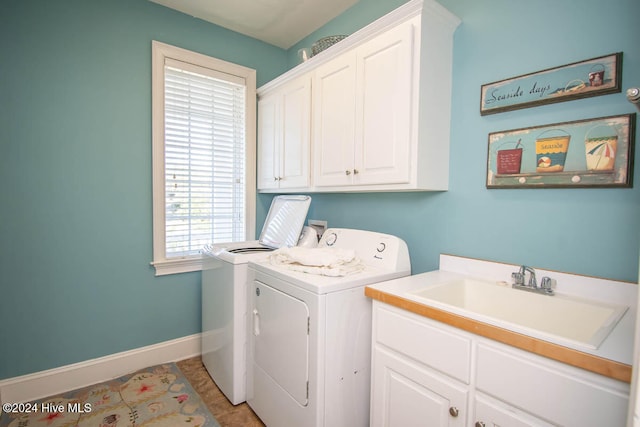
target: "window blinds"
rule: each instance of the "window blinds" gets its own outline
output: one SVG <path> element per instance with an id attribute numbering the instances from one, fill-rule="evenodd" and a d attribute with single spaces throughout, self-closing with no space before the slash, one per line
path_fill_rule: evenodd
<path id="1" fill-rule="evenodd" d="M 167 58 L 165 64 L 165 225 L 166 258 L 197 255 L 205 244 L 245 240 L 245 89 L 244 79 L 205 68 Z"/>

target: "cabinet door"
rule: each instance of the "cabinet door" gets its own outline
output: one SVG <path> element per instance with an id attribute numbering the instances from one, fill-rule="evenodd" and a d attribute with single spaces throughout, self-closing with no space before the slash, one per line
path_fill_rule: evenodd
<path id="1" fill-rule="evenodd" d="M 625 426 L 628 406 L 628 384 L 604 377 L 547 359 L 519 350 L 500 345 L 482 343 L 477 346 L 476 389 L 512 406 L 522 408 L 529 413 L 548 420 L 555 424 L 568 427 Z"/>
<path id="2" fill-rule="evenodd" d="M 258 130 L 257 135 L 258 139 L 257 146 L 257 185 L 258 189 L 269 189 L 278 188 L 279 164 L 280 148 L 279 139 L 280 141 L 279 116 L 279 94 L 271 94 L 261 99 L 258 103 Z"/>
<path id="3" fill-rule="evenodd" d="M 282 90 L 281 98 L 282 124 L 280 158 L 280 171 L 279 178 L 280 188 L 308 187 L 310 176 L 309 170 L 310 158 L 310 129 L 311 87 L 310 76 L 305 76 L 285 86 Z"/>
<path id="4" fill-rule="evenodd" d="M 464 386 L 419 364 L 398 354 L 392 352 L 381 346 L 376 346 L 373 359 L 371 415 L 371 426 L 377 427 L 460 426 L 465 426 L 467 397 L 468 392 Z"/>
<path id="5" fill-rule="evenodd" d="M 399 26 L 366 43 L 357 50 L 356 129 L 355 156 L 355 184 L 396 184 L 409 182 L 411 140 L 412 136 L 412 97 L 417 96 L 413 88 L 413 42 L 418 21 L 414 19 Z"/>
<path id="6" fill-rule="evenodd" d="M 547 422 L 543 421 L 538 418 L 492 399 L 478 394 L 475 403 L 475 413 L 473 425 L 477 427 L 499 427 L 503 426 L 516 427 L 553 427 L 554 425 Z"/>
<path id="7" fill-rule="evenodd" d="M 349 185 L 352 181 L 354 166 L 353 162 L 355 129 L 355 56 L 354 52 L 349 52 L 319 67 L 315 72 L 313 83 L 313 123 L 314 147 L 314 185 L 319 187 Z"/>
<path id="8" fill-rule="evenodd" d="M 310 160 L 310 128 L 311 76 L 304 76 L 277 89 L 260 99 L 258 103 L 258 166 L 257 183 L 259 189 L 300 188 L 309 186 L 310 174 L 309 170 Z"/>

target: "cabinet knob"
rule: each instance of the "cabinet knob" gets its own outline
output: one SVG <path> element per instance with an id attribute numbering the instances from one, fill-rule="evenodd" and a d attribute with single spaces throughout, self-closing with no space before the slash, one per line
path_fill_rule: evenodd
<path id="1" fill-rule="evenodd" d="M 279 181 L 283 179 L 280 177 L 274 177 L 274 181 Z"/>
<path id="2" fill-rule="evenodd" d="M 358 174 L 360 172 L 356 169 L 354 169 L 353 172 L 354 174 Z"/>
<path id="3" fill-rule="evenodd" d="M 475 423 L 475 427 L 485 427 L 485 423 L 480 421 L 478 421 Z"/>
<path id="4" fill-rule="evenodd" d="M 449 410 L 450 415 L 453 417 L 458 417 L 459 413 L 459 411 L 457 407 L 450 407 Z"/>
<path id="5" fill-rule="evenodd" d="M 350 170 L 346 170 L 345 172 L 347 176 L 351 174 L 351 171 Z"/>

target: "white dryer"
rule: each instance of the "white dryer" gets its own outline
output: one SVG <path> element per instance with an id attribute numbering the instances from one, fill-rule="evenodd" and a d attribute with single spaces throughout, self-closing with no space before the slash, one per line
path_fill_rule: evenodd
<path id="1" fill-rule="evenodd" d="M 250 308 L 248 365 L 247 372 L 247 402 L 267 426 L 280 427 L 340 427 L 369 426 L 369 410 L 371 355 L 371 302 L 364 294 L 364 286 L 410 274 L 410 260 L 406 243 L 396 236 L 360 230 L 331 228 L 327 230 L 318 244 L 319 249 L 328 247 L 353 249 L 366 266 L 361 272 L 341 277 L 331 277 L 294 271 L 284 266 L 274 266 L 265 258 L 249 261 L 249 296 Z"/>
<path id="2" fill-rule="evenodd" d="M 280 247 L 294 246 L 297 242 L 304 224 L 311 199 L 309 196 L 277 196 L 273 200 L 262 230 L 259 240 L 231 243 L 207 245 L 203 250 L 202 293 L 202 362 L 216 384 L 233 405 L 246 401 L 247 291 L 248 261 L 264 257 L 264 253 Z"/>

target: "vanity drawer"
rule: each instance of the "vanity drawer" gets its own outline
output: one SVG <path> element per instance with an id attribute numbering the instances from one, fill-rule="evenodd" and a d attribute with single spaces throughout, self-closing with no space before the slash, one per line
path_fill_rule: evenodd
<path id="1" fill-rule="evenodd" d="M 624 426 L 626 422 L 628 399 L 628 385 L 618 381 L 555 362 L 520 350 L 499 348 L 491 345 L 479 343 L 477 350 L 476 388 L 514 406 L 525 410 L 551 422 L 565 426 Z"/>
<path id="2" fill-rule="evenodd" d="M 471 351 L 471 339 L 443 330 L 443 325 L 431 320 L 375 302 L 374 307 L 374 321 L 375 341 L 448 375 L 469 385 L 470 377 Z M 429 322 L 437 323 L 441 326 L 429 326 Z"/>

